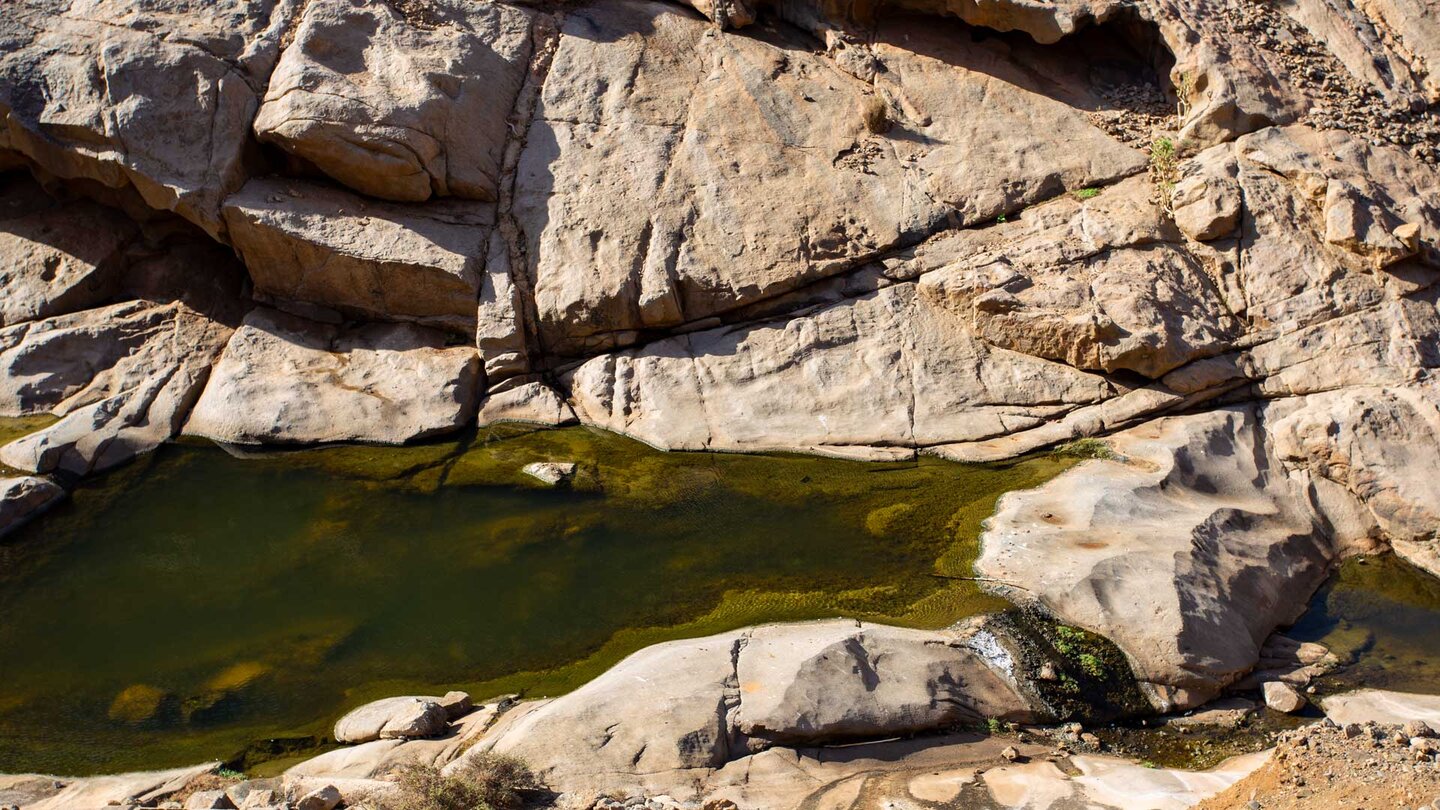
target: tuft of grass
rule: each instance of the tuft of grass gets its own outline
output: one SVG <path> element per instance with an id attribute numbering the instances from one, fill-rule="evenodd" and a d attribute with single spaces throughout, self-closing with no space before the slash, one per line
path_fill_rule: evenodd
<path id="1" fill-rule="evenodd" d="M 471 758 L 449 776 L 435 766 L 415 763 L 405 765 L 397 770 L 397 790 L 380 801 L 380 810 L 516 810 L 525 805 L 527 796 L 543 789 L 538 779 L 525 763 L 518 758 L 486 752 Z"/>
<path id="2" fill-rule="evenodd" d="M 1115 459 L 1115 454 L 1108 444 L 1102 440 L 1088 437 L 1073 440 L 1060 445 L 1055 450 L 1056 454 L 1070 457 L 1086 459 Z"/>
<path id="3" fill-rule="evenodd" d="M 1100 194 L 1100 189 L 1095 187 L 1086 187 L 1072 192 L 1073 196 L 1081 200 L 1086 200 L 1094 198 Z"/>
<path id="4" fill-rule="evenodd" d="M 862 114 L 864 126 L 868 132 L 879 135 L 891 129 L 891 124 L 888 107 L 884 100 L 878 96 L 870 96 L 864 103 Z"/>
<path id="5" fill-rule="evenodd" d="M 1150 146 L 1149 167 L 1149 176 L 1155 188 L 1156 200 L 1167 213 L 1173 215 L 1173 198 L 1174 188 L 1179 179 L 1178 158 L 1177 147 L 1170 137 L 1161 136 L 1156 138 Z"/>

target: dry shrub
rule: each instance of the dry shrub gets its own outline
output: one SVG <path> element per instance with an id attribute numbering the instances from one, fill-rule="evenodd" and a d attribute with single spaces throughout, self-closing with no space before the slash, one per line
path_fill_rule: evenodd
<path id="1" fill-rule="evenodd" d="M 398 770 L 398 790 L 383 801 L 380 810 L 517 810 L 525 805 L 527 795 L 540 790 L 542 786 L 537 778 L 524 762 L 514 757 L 489 753 L 483 753 L 470 759 L 448 776 L 435 766 L 417 764 L 407 765 Z"/>

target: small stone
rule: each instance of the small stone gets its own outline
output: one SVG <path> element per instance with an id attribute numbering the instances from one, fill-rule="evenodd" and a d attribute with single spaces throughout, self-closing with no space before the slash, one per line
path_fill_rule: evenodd
<path id="1" fill-rule="evenodd" d="M 452 721 L 471 712 L 474 707 L 471 697 L 468 693 L 461 691 L 449 691 L 437 702 L 445 711 L 447 718 Z"/>
<path id="2" fill-rule="evenodd" d="M 338 789 L 332 785 L 327 785 L 303 796 L 295 805 L 295 810 L 332 810 L 339 805 L 342 797 Z"/>
<path id="3" fill-rule="evenodd" d="M 1273 710 L 1288 714 L 1298 712 L 1306 706 L 1307 700 L 1293 688 L 1287 684 L 1277 681 L 1269 681 L 1264 684 L 1262 689 L 1266 705 Z"/>
<path id="4" fill-rule="evenodd" d="M 209 790 L 207 791 L 199 791 L 191 795 L 186 801 L 184 805 L 185 810 L 234 810 L 235 806 L 223 790 Z"/>
<path id="5" fill-rule="evenodd" d="M 522 472 L 550 486 L 554 486 L 569 479 L 575 474 L 577 464 L 571 463 L 547 462 L 537 462 L 525 465 Z"/>
<path id="6" fill-rule="evenodd" d="M 1021 753 L 1013 746 L 1006 746 L 1001 752 L 1001 757 L 1005 759 L 1008 762 L 1015 762 L 1021 759 Z"/>

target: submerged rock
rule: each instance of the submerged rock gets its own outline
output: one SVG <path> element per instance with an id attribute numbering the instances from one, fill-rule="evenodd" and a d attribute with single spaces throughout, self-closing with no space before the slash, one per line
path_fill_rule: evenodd
<path id="1" fill-rule="evenodd" d="M 522 469 L 523 473 L 549 486 L 555 486 L 573 477 L 577 468 L 576 464 L 572 462 L 536 462 L 525 465 Z"/>

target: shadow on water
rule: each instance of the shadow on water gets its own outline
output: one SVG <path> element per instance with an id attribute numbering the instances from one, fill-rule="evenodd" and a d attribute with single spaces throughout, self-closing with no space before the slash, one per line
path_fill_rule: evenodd
<path id="1" fill-rule="evenodd" d="M 612 434 L 582 429 L 543 431 L 511 428 L 455 441 L 397 448 L 347 447 L 236 456 L 210 445 L 174 445 L 78 489 L 71 500 L 0 545 L 0 772 L 95 773 L 226 759 L 254 741 L 324 735 L 342 710 L 374 697 L 462 688 L 480 697 L 515 691 L 538 695 L 568 691 L 645 644 L 767 621 L 847 615 L 917 626 L 940 626 L 1005 604 L 950 576 L 969 574 L 981 522 L 1006 490 L 1036 486 L 1073 462 L 1050 457 L 982 467 L 931 460 L 896 465 L 798 457 L 662 453 Z M 547 488 L 520 472 L 525 463 L 549 460 L 578 462 L 579 470 L 570 486 Z"/>

